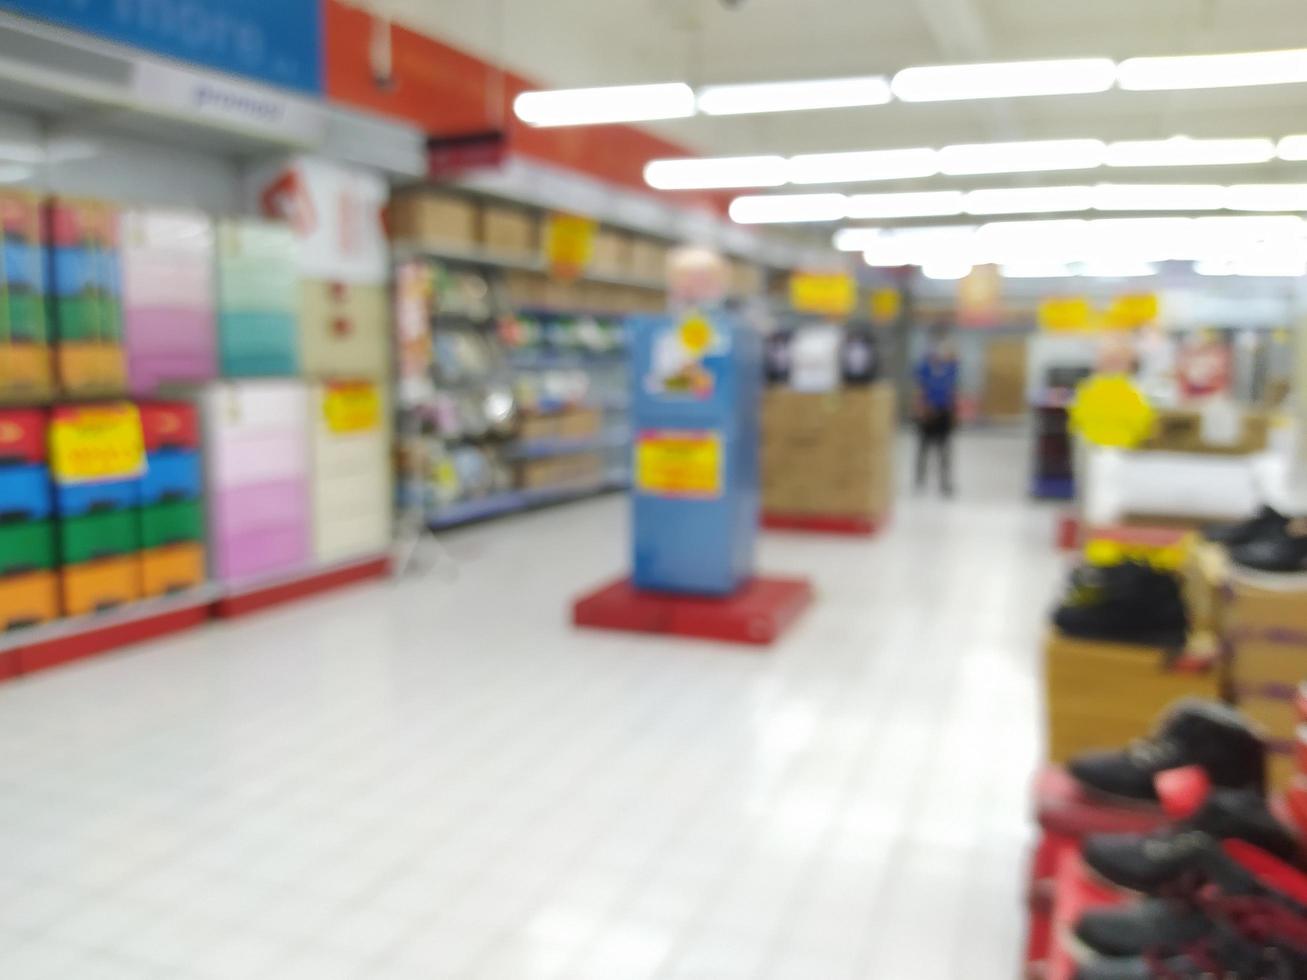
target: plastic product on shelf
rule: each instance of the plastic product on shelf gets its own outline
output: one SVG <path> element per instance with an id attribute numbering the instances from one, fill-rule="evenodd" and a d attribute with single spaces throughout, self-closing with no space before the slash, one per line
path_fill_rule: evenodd
<path id="1" fill-rule="evenodd" d="M 135 210 L 124 212 L 121 219 L 123 316 L 129 378 L 133 391 L 149 394 L 161 383 L 201 381 L 217 376 L 214 270 L 214 232 L 211 218 L 202 212 L 175 210 Z"/>
<path id="2" fill-rule="evenodd" d="M 181 592 L 199 585 L 206 580 L 206 560 L 204 546 L 198 542 L 185 542 L 144 550 L 141 555 L 141 579 L 143 596 L 149 598 Z"/>
<path id="3" fill-rule="evenodd" d="M 300 298 L 295 239 L 287 226 L 258 221 L 230 220 L 219 224 L 217 235 L 218 344 L 221 369 L 225 376 L 264 376 L 296 374 L 300 364 L 299 311 Z"/>
<path id="4" fill-rule="evenodd" d="M 50 570 L 40 570 L 17 574 L 0 576 L 0 633 L 20 628 L 33 626 L 56 618 L 59 614 L 59 591 L 57 574 Z"/>
<path id="5" fill-rule="evenodd" d="M 65 617 L 104 611 L 138 600 L 141 596 L 140 585 L 140 560 L 137 554 L 98 559 L 75 565 L 64 565 L 60 572 L 62 595 L 62 609 Z"/>
<path id="6" fill-rule="evenodd" d="M 389 314 L 386 289 L 383 285 L 358 285 L 318 280 L 304 280 L 301 284 L 301 333 L 304 369 L 310 377 L 385 379 L 391 367 Z"/>
<path id="7" fill-rule="evenodd" d="M 380 384 L 355 381 L 316 385 L 312 391 L 313 431 L 312 493 L 314 524 L 314 549 L 316 558 L 322 562 L 384 552 L 389 546 L 391 535 L 392 491 L 386 418 L 388 411 L 384 389 Z"/>
<path id="8" fill-rule="evenodd" d="M 53 392 L 54 384 L 51 335 L 46 310 L 46 276 L 40 200 L 29 192 L 5 188 L 0 190 L 0 352 L 0 401 L 46 400 Z"/>

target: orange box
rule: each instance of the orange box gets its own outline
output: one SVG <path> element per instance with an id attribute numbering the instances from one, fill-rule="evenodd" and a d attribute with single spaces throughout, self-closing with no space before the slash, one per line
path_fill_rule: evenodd
<path id="1" fill-rule="evenodd" d="M 46 344 L 0 344 L 0 401 L 45 401 L 51 397 L 54 389 L 51 350 Z"/>
<path id="2" fill-rule="evenodd" d="M 0 632 L 24 626 L 36 625 L 57 618 L 59 614 L 58 587 L 56 573 L 46 570 L 0 578 Z"/>
<path id="3" fill-rule="evenodd" d="M 66 616 L 73 616 L 101 611 L 141 599 L 141 565 L 139 555 L 133 555 L 104 559 L 63 567 L 60 572 L 63 611 Z"/>
<path id="4" fill-rule="evenodd" d="M 126 363 L 123 348 L 116 344 L 86 343 L 61 343 L 56 349 L 56 364 L 61 388 L 68 394 L 112 394 L 124 392 L 127 386 Z"/>
<path id="5" fill-rule="evenodd" d="M 203 582 L 206 577 L 205 551 L 202 545 L 195 541 L 147 550 L 141 553 L 141 569 L 142 593 L 144 597 L 160 596 L 186 590 Z"/>

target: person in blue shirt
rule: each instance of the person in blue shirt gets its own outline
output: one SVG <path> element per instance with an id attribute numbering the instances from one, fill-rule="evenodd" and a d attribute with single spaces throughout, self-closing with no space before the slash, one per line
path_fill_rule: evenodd
<path id="1" fill-rule="evenodd" d="M 951 438 L 956 419 L 956 406 L 959 370 L 956 354 L 947 338 L 938 337 L 932 341 L 928 353 L 916 366 L 914 376 L 916 388 L 915 407 L 918 430 L 918 443 L 916 461 L 916 486 L 923 490 L 927 481 L 930 450 L 935 449 L 939 456 L 941 490 L 947 496 L 952 496 L 954 490 L 952 467 Z"/>

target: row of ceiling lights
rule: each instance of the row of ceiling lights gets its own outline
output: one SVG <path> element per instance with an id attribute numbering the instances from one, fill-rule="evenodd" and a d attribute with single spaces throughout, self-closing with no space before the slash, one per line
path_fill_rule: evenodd
<path id="1" fill-rule="evenodd" d="M 732 219 L 740 223 L 821 222 L 851 219 L 875 220 L 970 215 L 1032 214 L 1096 211 L 1109 212 L 1159 211 L 1215 211 L 1276 212 L 1307 211 L 1307 184 L 1101 184 L 1093 185 L 1055 186 L 844 195 L 839 194 L 759 195 L 739 197 L 729 206 Z"/>
<path id="2" fill-rule="evenodd" d="M 1299 161 L 1307 159 L 1307 135 L 1293 135 L 1277 141 L 1268 138 L 1196 139 L 1180 136 L 1159 140 L 1133 140 L 1108 143 L 1095 139 L 1071 139 L 949 145 L 939 149 L 921 148 L 800 155 L 788 158 L 776 156 L 657 160 L 645 165 L 645 180 L 650 186 L 661 190 L 778 187 L 788 183 L 805 185 L 911 179 L 941 175 L 957 176 L 1085 170 L 1103 167 L 1167 167 L 1212 165 L 1261 164 L 1276 159 Z"/>
<path id="3" fill-rule="evenodd" d="M 884 76 L 707 86 L 696 91 L 683 82 L 529 92 L 518 95 L 513 106 L 517 117 L 533 127 L 582 125 L 684 118 L 700 113 L 712 116 L 813 110 L 878 105 L 892 101 L 921 102 L 1100 93 L 1115 87 L 1136 91 L 1222 88 L 1307 82 L 1307 49 L 1187 56 L 1139 57 L 1117 63 L 1105 57 L 905 68 L 889 79 Z"/>

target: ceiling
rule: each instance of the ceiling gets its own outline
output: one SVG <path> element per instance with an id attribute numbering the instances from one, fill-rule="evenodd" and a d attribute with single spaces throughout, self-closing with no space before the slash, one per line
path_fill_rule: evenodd
<path id="1" fill-rule="evenodd" d="M 621 0 L 355 0 L 360 4 L 538 80 L 544 88 L 677 81 L 698 84 L 888 74 L 907 66 L 1079 56 L 1123 57 L 1307 47 L 1307 23 L 1301 0 L 1098 0 L 1094 4 L 1031 0 L 733 0 Z M 910 104 L 766 115 L 696 118 L 648 125 L 700 155 L 789 154 L 1050 138 L 1153 139 L 1182 134 L 1197 137 L 1279 136 L 1307 132 L 1307 85 L 1184 92 L 1126 92 L 967 102 Z M 1277 162 L 1263 165 L 949 177 L 837 187 L 845 193 L 1102 182 L 1307 182 L 1307 164 Z"/>

